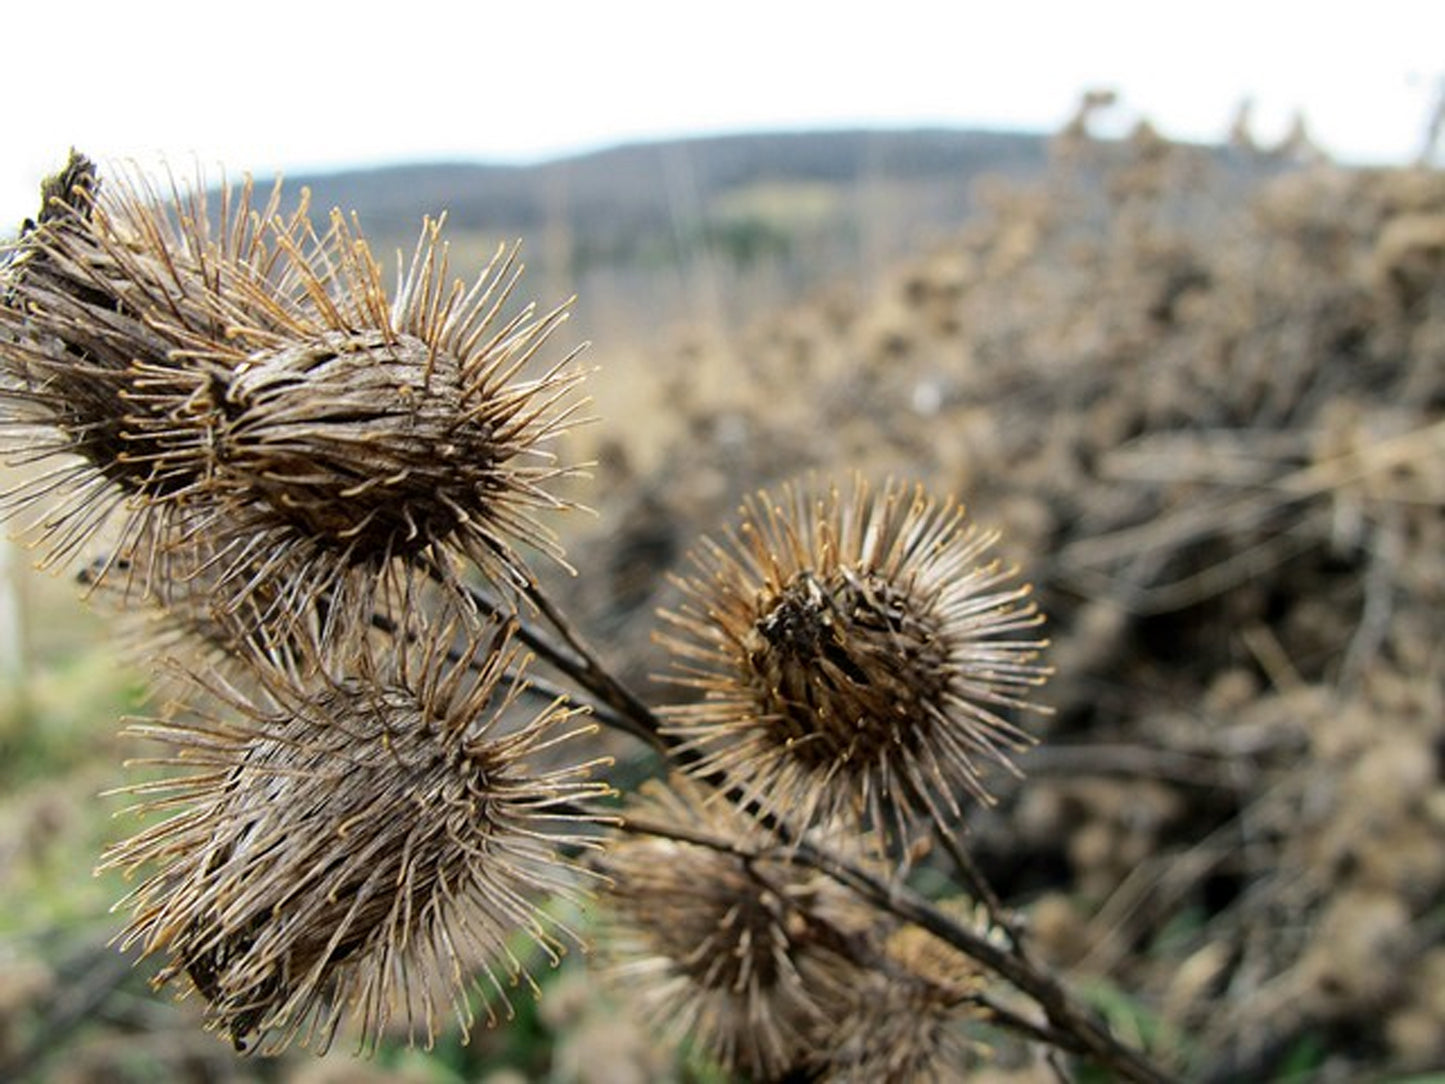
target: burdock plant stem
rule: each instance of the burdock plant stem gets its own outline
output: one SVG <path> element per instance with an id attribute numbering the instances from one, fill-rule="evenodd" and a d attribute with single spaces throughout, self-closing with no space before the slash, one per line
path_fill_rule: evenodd
<path id="1" fill-rule="evenodd" d="M 1046 1029 L 1020 1018 L 1012 1026 L 1049 1041 L 1072 1053 L 1088 1056 L 1134 1084 L 1174 1084 L 1177 1079 L 1114 1037 L 1093 1013 L 1077 1003 L 1057 977 L 1025 955 L 1015 943 L 1004 949 L 956 920 L 903 885 L 886 882 L 842 858 L 805 842 L 794 842 L 785 847 L 786 856 L 831 878 L 882 910 L 928 931 L 1031 997 L 1043 1011 L 1051 1027 Z M 706 833 L 629 817 L 622 823 L 624 831 L 673 839 L 715 849 L 751 862 L 767 857 L 764 853 Z"/>
<path id="2" fill-rule="evenodd" d="M 1175 1078 L 1114 1037 L 1093 1013 L 1077 1003 L 1057 977 L 1022 953 L 1016 945 L 1004 950 L 957 922 L 905 886 L 887 883 L 838 857 L 804 842 L 795 846 L 797 860 L 825 874 L 891 914 L 922 927 L 1013 984 L 1036 1001 L 1054 1027 L 1071 1041 L 1064 1045 L 1073 1052 L 1088 1055 L 1135 1084 L 1171 1084 Z"/>
<path id="3" fill-rule="evenodd" d="M 1134 1084 L 1171 1084 L 1176 1079 L 1112 1035 L 1096 1015 L 1076 1001 L 1059 978 L 1025 952 L 1021 936 L 1013 924 L 1003 920 L 1006 914 L 997 894 L 954 836 L 946 845 L 971 888 L 1009 935 L 1009 947 L 1001 948 L 902 885 L 886 882 L 843 858 L 804 841 L 789 840 L 787 854 L 845 886 L 881 910 L 923 928 L 1034 999 L 1051 1024 L 1050 1039 L 1072 1053 L 1086 1055 Z M 597 700 L 593 713 L 599 723 L 622 730 L 677 759 L 676 741 L 663 734 L 661 722 L 641 698 L 610 672 L 533 579 L 523 593 L 566 645 L 560 648 L 549 635 L 517 613 L 517 638 Z M 701 833 L 680 833 L 678 829 L 628 818 L 622 825 L 625 831 L 673 838 L 722 850 L 749 859 L 762 856 L 734 843 Z M 483 612 L 497 612 L 500 604 L 473 587 L 471 597 Z M 773 823 L 768 826 L 783 834 L 783 826 Z"/>
<path id="4" fill-rule="evenodd" d="M 518 641 L 534 651 L 538 657 L 572 680 L 593 698 L 589 706 L 598 723 L 626 732 L 662 753 L 667 753 L 667 744 L 661 733 L 661 723 L 648 706 L 609 671 L 586 645 L 561 612 L 554 606 L 534 579 L 528 579 L 522 594 L 563 640 L 564 647 L 524 617 L 474 585 L 467 588 L 470 599 L 480 612 L 488 615 L 516 617 Z M 429 567 L 429 575 L 438 580 L 441 573 Z"/>

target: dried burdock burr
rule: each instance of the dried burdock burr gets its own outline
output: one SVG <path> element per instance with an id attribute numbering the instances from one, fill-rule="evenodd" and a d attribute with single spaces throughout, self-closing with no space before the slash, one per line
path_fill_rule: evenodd
<path id="1" fill-rule="evenodd" d="M 1030 741 L 1005 712 L 1031 707 L 1027 696 L 1049 673 L 1037 660 L 1045 642 L 1034 634 L 1042 619 L 1011 567 L 987 555 L 996 538 L 967 522 L 959 505 L 931 500 L 920 490 L 892 482 L 875 493 L 859 478 L 847 497 L 833 487 L 817 498 L 790 486 L 776 499 L 763 492 L 745 504 L 740 525 L 719 541 L 706 540 L 693 556 L 693 574 L 678 581 L 684 597 L 661 639 L 674 659 L 667 681 L 700 694 L 699 699 L 663 709 L 667 732 L 681 743 L 691 771 L 735 788 L 740 800 L 798 829 L 840 821 L 870 827 L 901 844 L 927 821 L 950 824 L 962 817 L 961 796 L 988 800 L 983 764 L 1012 765 L 1008 757 Z"/>
<path id="2" fill-rule="evenodd" d="M 504 583 L 527 582 L 524 549 L 561 553 L 537 511 L 567 504 L 546 487 L 571 469 L 557 464 L 551 448 L 579 406 L 572 356 L 541 364 L 537 354 L 566 316 L 565 306 L 542 315 L 512 300 L 521 270 L 514 248 L 499 253 L 470 287 L 450 277 L 439 222 L 428 222 L 391 298 L 360 230 L 335 211 L 324 234 L 313 228 L 304 194 L 292 213 L 280 213 L 280 185 L 259 205 L 250 184 L 224 189 L 217 209 L 201 189 L 161 198 L 142 178 L 102 187 L 90 162 L 76 155 L 60 177 L 46 185 L 46 207 L 8 252 L 0 311 L 0 397 L 12 460 L 71 459 L 12 494 L 10 506 L 42 508 L 39 535 L 49 561 L 67 559 L 105 525 L 119 523 L 118 556 L 142 539 L 149 548 L 144 589 L 165 596 L 171 556 L 204 538 L 217 604 L 235 605 L 263 584 L 283 615 L 323 603 L 329 628 L 343 628 L 404 596 L 414 574 L 455 583 L 461 561 Z"/>
<path id="3" fill-rule="evenodd" d="M 451 651 L 459 623 L 451 620 L 399 647 L 393 659 L 346 675 L 314 667 L 303 676 L 275 667 L 258 674 L 259 693 L 245 693 L 213 676 L 206 699 L 220 706 L 135 727 L 140 735 L 167 743 L 171 753 L 150 763 L 189 769 L 188 775 L 135 785 L 141 812 L 171 814 L 110 851 L 105 865 L 149 874 L 122 903 L 134 912 L 124 941 L 166 958 L 157 983 L 187 976 L 204 1000 L 207 1022 L 241 1047 L 276 1051 L 294 1040 L 323 1051 L 346 1020 L 355 1023 L 363 1049 L 393 1029 L 431 1041 L 449 1007 L 463 1028 L 472 1026 L 472 989 L 481 989 L 490 1020 L 519 981 L 535 990 L 525 955 L 536 950 L 555 962 L 574 935 L 550 910 L 557 901 L 576 900 L 589 884 L 574 855 L 596 842 L 595 820 L 582 806 L 608 790 L 588 777 L 598 762 L 566 758 L 588 727 L 557 703 L 529 715 L 518 702 L 520 661 L 506 624 Z"/>
<path id="4" fill-rule="evenodd" d="M 336 269 L 316 289 L 341 280 L 346 288 L 319 304 L 310 326 L 273 348 L 255 351 L 237 366 L 226 392 L 226 420 L 216 439 L 226 497 L 215 525 L 245 563 L 265 563 L 271 554 L 283 553 L 310 597 L 330 596 L 337 623 L 364 621 L 374 604 L 371 585 L 419 566 L 446 582 L 455 582 L 460 559 L 499 582 L 526 583 L 531 579 L 516 541 L 561 557 L 560 547 L 533 512 L 566 505 L 545 484 L 571 472 L 555 464 L 548 447 L 566 427 L 579 402 L 570 396 L 580 376 L 568 356 L 536 377 L 523 378 L 536 353 L 567 314 L 562 308 L 535 319 L 530 308 L 505 321 L 501 316 L 520 274 L 515 251 L 501 250 L 469 291 L 448 279 L 439 223 L 430 223 L 391 304 L 364 243 L 337 215 L 331 228 Z"/>
<path id="5" fill-rule="evenodd" d="M 919 927 L 902 926 L 880 936 L 881 950 L 873 968 L 858 968 L 846 986 L 847 996 L 813 1037 L 814 1059 L 808 1079 L 835 1084 L 949 1084 L 969 1079 L 973 1066 L 990 1051 L 977 1026 L 990 1015 L 975 1000 L 990 985 L 968 958 L 952 952 Z M 987 935 L 987 919 L 980 915 L 970 922 Z"/>
<path id="6" fill-rule="evenodd" d="M 50 468 L 6 497 L 11 510 L 43 502 L 44 517 L 39 526 L 47 562 L 64 560 L 85 544 L 123 506 L 128 514 L 121 518 L 133 532 L 148 530 L 160 509 L 202 478 L 202 463 L 180 454 L 192 382 L 186 378 L 171 402 L 152 394 L 157 410 L 143 420 L 131 401 L 147 365 L 162 364 L 176 344 L 148 325 L 138 306 L 164 303 L 186 320 L 194 284 L 182 269 L 183 254 L 163 252 L 159 261 L 112 233 L 107 214 L 96 205 L 100 184 L 92 162 L 73 152 L 66 167 L 42 186 L 43 205 L 36 220 L 26 220 L 18 240 L 5 251 L 0 309 L 0 391 L 7 458 L 18 465 L 45 464 Z M 159 434 L 169 413 L 171 437 Z"/>
<path id="7" fill-rule="evenodd" d="M 804 1080 L 895 1083 L 957 1079 L 981 1045 L 966 1030 L 981 1019 L 975 998 L 988 984 L 976 964 L 924 932 L 871 908 L 835 883 L 796 861 L 793 850 L 736 807 L 681 776 L 644 787 L 623 809 L 625 831 L 597 862 L 609 882 L 601 894 L 606 972 L 655 1029 L 674 1043 L 688 1041 L 721 1066 L 755 1080 Z M 810 840 L 869 865 L 852 833 L 823 829 L 810 834 Z M 987 937 L 987 917 L 979 913 L 967 920 Z"/>
<path id="8" fill-rule="evenodd" d="M 852 972 L 836 950 L 831 929 L 815 913 L 853 906 L 849 895 L 835 884 L 785 859 L 745 858 L 744 854 L 768 843 L 768 834 L 742 812 L 679 776 L 666 787 L 655 781 L 640 789 L 624 808 L 623 819 L 677 830 L 677 839 L 629 831 L 611 845 L 598 863 L 610 886 L 601 895 L 606 976 L 621 988 L 646 1022 L 673 1043 L 688 1040 L 723 1067 L 758 1080 L 774 1080 L 814 1059 L 813 1038 L 847 999 L 845 984 Z M 740 848 L 738 854 L 687 839 L 696 833 Z"/>

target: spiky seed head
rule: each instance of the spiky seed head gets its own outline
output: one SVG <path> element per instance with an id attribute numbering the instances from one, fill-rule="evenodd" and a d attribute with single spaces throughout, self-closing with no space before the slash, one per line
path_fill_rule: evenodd
<path id="1" fill-rule="evenodd" d="M 393 303 L 388 306 L 379 273 L 362 240 L 338 215 L 332 225 L 335 277 L 355 296 L 318 306 L 310 323 L 284 342 L 252 352 L 237 365 L 228 384 L 216 446 L 228 515 L 216 525 L 241 546 L 297 550 L 296 566 L 311 568 L 319 584 L 351 575 L 368 581 L 397 561 L 452 575 L 456 555 L 500 580 L 528 580 L 517 542 L 561 556 L 553 536 L 533 513 L 565 505 L 545 484 L 572 471 L 555 464 L 548 446 L 565 430 L 578 403 L 571 394 L 580 377 L 568 358 L 540 373 L 531 372 L 537 351 L 566 317 L 565 308 L 537 317 L 529 306 L 507 320 L 502 317 L 520 273 L 515 250 L 502 250 L 469 291 L 449 278 L 439 223 L 429 223 Z"/>
<path id="2" fill-rule="evenodd" d="M 431 1041 L 448 1006 L 465 1029 L 473 1024 L 470 989 L 482 988 L 490 1019 L 519 980 L 535 988 L 519 943 L 524 939 L 554 961 L 575 936 L 548 911 L 548 900 L 573 898 L 585 887 L 582 870 L 569 854 L 596 842 L 583 804 L 608 789 L 587 779 L 595 763 L 556 762 L 582 730 L 558 704 L 516 721 L 520 661 L 503 628 L 488 642 L 471 642 L 459 653 L 440 634 L 407 646 L 385 671 L 329 676 L 321 693 L 274 668 L 258 678 L 265 694 L 250 696 L 214 680 L 208 693 L 228 703 L 231 722 L 212 712 L 188 721 L 178 716 L 136 728 L 177 751 L 155 763 L 188 767 L 190 775 L 135 786 L 141 810 L 171 815 L 110 851 L 106 866 L 152 872 L 122 903 L 134 910 L 125 940 L 166 958 L 158 983 L 187 976 L 206 1003 L 207 1022 L 242 1047 L 276 1050 L 295 1040 L 324 1051 L 345 1019 L 357 1023 L 364 1048 L 393 1026 Z"/>
<path id="3" fill-rule="evenodd" d="M 600 941 L 609 961 L 605 973 L 654 1029 L 674 1043 L 688 1039 L 720 1065 L 755 1079 L 776 1079 L 810 1057 L 810 1038 L 844 997 L 833 948 L 813 915 L 820 909 L 848 907 L 848 895 L 834 884 L 784 860 L 751 860 L 697 843 L 625 833 L 606 851 L 600 867 L 607 876 Z M 623 817 L 701 832 L 749 851 L 767 840 L 753 820 L 725 803 L 705 800 L 704 792 L 680 776 L 669 787 L 647 784 L 630 800 Z"/>
<path id="4" fill-rule="evenodd" d="M 138 499 L 132 520 L 138 526 L 150 519 L 156 500 L 191 481 L 173 473 L 167 482 L 154 479 L 157 448 L 136 441 L 128 396 L 134 385 L 134 366 L 163 358 L 171 345 L 147 326 L 126 295 L 127 280 L 144 279 L 137 292 L 163 298 L 184 298 L 184 290 L 168 291 L 160 282 L 166 272 L 121 245 L 111 254 L 97 239 L 105 235 L 103 214 L 96 203 L 100 185 L 93 163 L 74 152 L 66 168 L 43 184 L 43 206 L 36 222 L 27 220 L 18 241 L 6 250 L 0 311 L 0 390 L 8 458 L 16 464 L 47 464 L 51 469 L 6 498 L 8 507 L 25 507 L 44 497 L 49 505 L 41 530 L 49 560 L 62 560 L 81 547 L 125 500 Z"/>
<path id="5" fill-rule="evenodd" d="M 288 219 L 282 219 L 279 182 L 264 203 L 256 203 L 252 184 L 224 190 L 216 223 L 202 188 L 164 198 L 140 174 L 103 186 L 93 163 L 75 152 L 64 170 L 44 184 L 42 212 L 6 251 L 0 323 L 0 369 L 8 450 L 30 462 L 53 461 L 66 454 L 76 458 L 15 495 L 21 505 L 62 493 L 71 498 L 41 525 L 56 560 L 67 555 L 123 503 L 126 524 L 148 523 L 205 484 L 210 474 L 217 391 L 255 333 L 270 343 L 306 311 L 308 285 L 296 271 L 325 248 L 310 230 L 305 194 Z"/>
<path id="6" fill-rule="evenodd" d="M 684 598 L 659 638 L 674 657 L 667 681 L 701 694 L 701 699 L 664 708 L 667 733 L 679 740 L 690 772 L 737 788 L 744 800 L 798 828 L 839 820 L 869 825 L 900 843 L 926 818 L 949 824 L 961 817 L 960 795 L 988 800 L 982 764 L 1004 764 L 1030 740 L 1003 712 L 1032 706 L 1026 697 L 1049 673 L 1037 660 L 1045 642 L 1033 633 L 1042 619 L 1013 570 L 987 554 L 997 538 L 967 523 L 961 506 L 928 498 L 920 488 L 891 483 L 876 493 L 860 478 L 846 497 L 835 486 L 816 499 L 789 485 L 776 500 L 764 492 L 746 502 L 739 525 L 720 542 L 707 540 L 693 555 L 694 574 L 677 581 Z"/>
<path id="7" fill-rule="evenodd" d="M 990 1017 L 976 999 L 988 986 L 983 973 L 968 959 L 919 927 L 907 925 L 878 929 L 892 924 L 875 915 L 873 933 L 882 950 L 876 967 L 858 971 L 846 986 L 847 996 L 814 1037 L 809 1079 L 832 1084 L 951 1084 L 969 1079 L 978 1061 L 990 1054 L 977 1026 Z M 993 935 L 985 914 L 973 907 L 973 914 L 964 918 L 983 936 Z"/>
<path id="8" fill-rule="evenodd" d="M 4 273 L 5 303 L 0 307 L 0 400 L 14 455 L 41 460 L 69 452 L 79 458 L 21 489 L 11 504 L 51 503 L 40 533 L 53 561 L 68 557 L 110 519 L 120 520 L 122 546 L 146 533 L 160 558 L 207 538 L 220 591 L 233 603 L 267 578 L 286 580 L 273 594 L 305 602 L 355 595 L 367 606 L 369 585 L 396 577 L 398 566 L 449 579 L 460 556 L 502 581 L 528 578 L 520 545 L 561 554 L 536 511 L 566 505 L 546 487 L 572 469 L 556 465 L 551 448 L 579 406 L 571 354 L 554 364 L 538 364 L 538 352 L 566 316 L 565 306 L 543 315 L 512 302 L 520 271 L 515 249 L 499 252 L 470 288 L 450 276 L 439 223 L 429 221 L 391 299 L 360 230 L 335 211 L 324 234 L 313 228 L 305 195 L 287 217 L 280 214 L 280 185 L 258 206 L 250 183 L 224 191 L 215 214 L 201 187 L 163 199 L 140 177 L 99 191 L 93 167 L 80 160 L 48 188 L 47 213 L 18 240 Z M 167 578 L 162 560 L 146 587 L 164 592 Z"/>
<path id="9" fill-rule="evenodd" d="M 973 1076 L 970 1055 L 987 1049 L 967 1040 L 960 1025 L 970 1015 L 946 1000 L 944 991 L 912 978 L 862 973 L 846 1006 L 816 1037 L 813 1049 L 817 1052 L 806 1079 L 836 1084 L 959 1084 Z"/>

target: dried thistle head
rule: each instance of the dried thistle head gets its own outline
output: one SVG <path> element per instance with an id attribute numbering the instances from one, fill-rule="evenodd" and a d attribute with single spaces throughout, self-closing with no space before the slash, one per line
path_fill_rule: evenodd
<path id="1" fill-rule="evenodd" d="M 979 1057 L 987 1056 L 989 1047 L 968 1031 L 989 1016 L 976 999 L 987 984 L 981 971 L 970 961 L 926 931 L 910 925 L 885 931 L 873 930 L 882 949 L 873 969 L 858 971 L 846 986 L 847 996 L 814 1037 L 809 1079 L 830 1084 L 951 1084 L 968 1080 Z M 983 915 L 974 916 L 980 932 L 988 931 Z"/>
<path id="2" fill-rule="evenodd" d="M 448 1006 L 464 1029 L 473 1023 L 469 992 L 478 987 L 488 999 L 487 1016 L 519 980 L 536 989 L 519 946 L 523 939 L 554 962 L 574 935 L 547 910 L 549 900 L 574 898 L 583 886 L 582 871 L 568 853 L 592 844 L 583 803 L 608 791 L 587 778 L 595 763 L 553 763 L 585 729 L 556 703 L 514 725 L 520 662 L 505 626 L 489 640 L 467 642 L 459 653 L 442 632 L 401 647 L 395 661 L 378 670 L 304 683 L 276 668 L 259 675 L 263 692 L 252 697 L 213 680 L 209 692 L 229 704 L 230 722 L 213 713 L 138 726 L 140 734 L 169 743 L 175 752 L 153 763 L 189 768 L 189 776 L 136 785 L 141 811 L 171 815 L 110 851 L 106 866 L 152 872 L 123 902 L 134 911 L 125 939 L 167 959 L 159 984 L 187 975 L 205 1001 L 208 1023 L 242 1047 L 281 1048 L 295 1039 L 323 1051 L 348 1017 L 358 1023 L 364 1048 L 392 1025 L 431 1041 Z"/>
<path id="3" fill-rule="evenodd" d="M 920 981 L 892 976 L 862 973 L 847 1006 L 815 1039 L 816 1058 L 809 1064 L 806 1079 L 833 1084 L 958 1084 L 972 1077 L 971 1053 L 988 1049 L 968 1042 L 959 1025 L 969 1014 L 944 1000 L 941 991 Z"/>
<path id="4" fill-rule="evenodd" d="M 679 776 L 667 787 L 650 783 L 623 810 L 627 829 L 598 862 L 610 885 L 604 892 L 601 943 L 611 963 L 606 973 L 653 1027 L 673 1043 L 688 1039 L 723 1067 L 757 1080 L 801 1079 L 859 1084 L 959 1080 L 971 1054 L 983 1049 L 966 1031 L 982 1017 L 975 999 L 986 983 L 977 965 L 931 935 L 867 906 L 839 885 L 807 868 L 745 813 Z M 857 853 L 857 839 L 825 829 L 814 838 L 868 866 L 881 864 Z M 974 914 L 971 919 L 986 933 L 985 916 Z"/>
<path id="5" fill-rule="evenodd" d="M 184 274 L 179 283 L 167 283 L 172 268 L 145 259 L 137 248 L 112 238 L 96 202 L 101 187 L 94 164 L 74 151 L 66 168 L 43 184 L 43 205 L 37 219 L 24 224 L 19 240 L 5 251 L 0 316 L 0 398 L 8 459 L 17 465 L 44 464 L 50 469 L 6 497 L 10 508 L 24 508 L 44 500 L 45 517 L 39 525 L 47 562 L 64 560 L 76 551 L 128 501 L 132 529 L 146 528 L 161 504 L 200 478 L 195 470 L 185 471 L 166 454 L 169 442 L 142 440 L 131 418 L 138 366 L 164 359 L 173 345 L 149 327 L 135 305 L 150 297 L 181 306 L 188 295 Z"/>
<path id="6" fill-rule="evenodd" d="M 764 811 L 798 828 L 840 819 L 871 826 L 901 842 L 924 817 L 947 824 L 961 817 L 960 794 L 988 800 L 981 767 L 986 761 L 1010 767 L 1008 756 L 1030 740 L 1003 712 L 1031 706 L 1026 697 L 1049 673 L 1036 660 L 1045 643 L 1032 632 L 1042 619 L 1012 569 L 986 556 L 996 536 L 977 531 L 957 505 L 932 501 L 918 489 L 891 483 L 875 494 L 860 478 L 846 498 L 835 487 L 817 499 L 789 486 L 776 501 L 764 493 L 745 504 L 740 525 L 720 542 L 707 540 L 693 556 L 695 574 L 678 582 L 684 598 L 660 639 L 674 657 L 668 681 L 702 693 L 698 701 L 664 708 L 668 733 L 679 739 L 691 773 L 720 780 Z"/>
<path id="7" fill-rule="evenodd" d="M 0 421 L 10 430 L 12 459 L 74 458 L 14 494 L 11 505 L 45 507 L 39 531 L 50 561 L 67 558 L 107 522 L 119 521 L 122 550 L 146 534 L 153 554 L 146 588 L 166 592 L 167 558 L 205 538 L 222 601 L 236 603 L 268 578 L 292 605 L 322 602 L 332 614 L 371 606 L 376 583 L 405 578 L 418 567 L 431 578 L 452 579 L 459 556 L 502 581 L 528 578 L 518 543 L 561 555 L 536 510 L 565 505 L 546 485 L 570 469 L 555 464 L 550 448 L 576 411 L 573 355 L 540 367 L 535 356 L 566 316 L 565 306 L 541 316 L 511 299 L 521 271 L 514 251 L 501 250 L 470 288 L 450 278 L 439 223 L 429 221 L 391 299 L 362 234 L 335 211 L 324 234 L 313 228 L 305 196 L 283 217 L 278 184 L 265 204 L 256 204 L 251 184 L 225 189 L 215 209 L 201 189 L 161 199 L 142 178 L 102 189 L 89 162 L 74 158 L 61 179 L 47 185 L 47 207 L 14 246 L 4 269 L 0 327 Z"/>
<path id="8" fill-rule="evenodd" d="M 237 365 L 227 386 L 216 448 L 225 500 L 214 526 L 251 559 L 278 549 L 296 551 L 293 564 L 329 590 L 338 590 L 346 578 L 368 582 L 399 562 L 451 577 L 458 556 L 499 580 L 529 580 L 517 541 L 562 557 L 550 531 L 534 515 L 535 510 L 565 506 L 545 485 L 573 471 L 555 464 L 548 447 L 566 428 L 579 402 L 570 396 L 580 376 L 569 355 L 539 374 L 526 376 L 543 344 L 567 316 L 565 308 L 537 317 L 530 306 L 506 320 L 502 317 L 520 275 L 515 249 L 500 251 L 469 290 L 449 278 L 439 223 L 429 222 L 392 303 L 363 239 L 334 214 L 326 266 L 308 266 L 313 292 L 332 291 L 284 341 L 252 352 Z"/>
<path id="9" fill-rule="evenodd" d="M 600 941 L 610 961 L 606 973 L 652 1027 L 673 1043 L 688 1039 L 723 1067 L 759 1080 L 777 1079 L 812 1058 L 812 1038 L 844 1000 L 848 967 L 841 966 L 829 928 L 818 913 L 847 908 L 852 903 L 843 889 L 783 859 L 753 859 L 685 840 L 628 833 L 610 845 L 599 866 L 607 876 Z M 706 800 L 702 790 L 680 777 L 669 787 L 646 785 L 628 802 L 623 819 L 660 824 L 683 834 L 698 833 L 750 850 L 767 843 L 766 834 L 750 819 L 726 803 Z"/>

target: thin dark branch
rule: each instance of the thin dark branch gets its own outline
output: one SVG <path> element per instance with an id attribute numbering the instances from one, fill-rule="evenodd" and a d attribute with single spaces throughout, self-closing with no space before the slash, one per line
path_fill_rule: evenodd
<path id="1" fill-rule="evenodd" d="M 470 600 L 481 613 L 514 621 L 517 639 L 551 667 L 570 678 L 591 696 L 586 705 L 599 723 L 630 734 L 661 753 L 667 751 L 659 733 L 661 724 L 641 700 L 618 682 L 581 643 L 563 622 L 559 630 L 573 650 L 563 647 L 513 608 L 506 606 L 479 588 L 469 586 L 466 590 Z M 528 674 L 526 680 L 532 691 L 542 695 L 549 693 L 575 702 L 577 698 L 573 692 Z M 547 609 L 536 606 L 556 628 L 562 620 L 548 602 Z M 384 631 L 396 632 L 384 616 L 374 615 L 373 624 Z M 533 602 L 544 597 L 540 589 L 533 581 L 526 596 Z M 438 583 L 443 578 L 438 570 L 428 564 L 427 571 Z"/>
<path id="2" fill-rule="evenodd" d="M 1077 1045 L 1070 1036 L 1051 1027 L 1026 1018 L 982 993 L 972 993 L 960 1000 L 974 1007 L 980 1017 L 995 1025 L 1052 1047 L 1076 1051 Z"/>
<path id="3" fill-rule="evenodd" d="M 957 868 L 970 894 L 984 905 L 991 923 L 1006 934 L 1014 951 L 1022 958 L 1026 953 L 1021 932 L 991 884 L 948 824 L 936 819 L 934 823 L 934 834 Z M 905 780 L 904 785 L 911 799 L 917 801 L 924 809 L 929 807 L 924 796 L 910 780 Z"/>
<path id="4" fill-rule="evenodd" d="M 998 946 L 977 932 L 962 925 L 905 886 L 889 883 L 805 842 L 791 845 L 789 851 L 801 861 L 847 886 L 872 903 L 923 928 L 1013 984 L 1036 1001 L 1057 1030 L 1074 1038 L 1080 1050 L 1135 1084 L 1168 1084 L 1173 1078 L 1114 1037 L 1095 1015 L 1076 1002 L 1055 975 L 1018 952 Z"/>
<path id="5" fill-rule="evenodd" d="M 666 745 L 662 737 L 660 720 L 640 697 L 616 678 L 585 643 L 566 618 L 552 603 L 535 580 L 529 580 L 524 595 L 566 643 L 576 660 L 574 665 L 564 670 L 602 702 L 636 726 L 636 731 L 659 750 L 665 752 Z M 553 654 L 564 655 L 553 647 Z"/>
<path id="6" fill-rule="evenodd" d="M 1045 968 L 1011 948 L 1004 948 L 959 922 L 902 885 L 887 883 L 844 859 L 796 840 L 778 849 L 778 857 L 807 865 L 849 888 L 885 912 L 923 928 L 1034 999 L 1049 1020 L 1049 1042 L 1093 1059 L 1135 1084 L 1171 1084 L 1174 1078 L 1114 1037 L 1097 1017 L 1075 1001 L 1058 978 Z M 675 825 L 661 825 L 642 818 L 626 817 L 623 830 L 705 846 L 751 861 L 763 856 L 763 852 L 702 832 Z"/>

